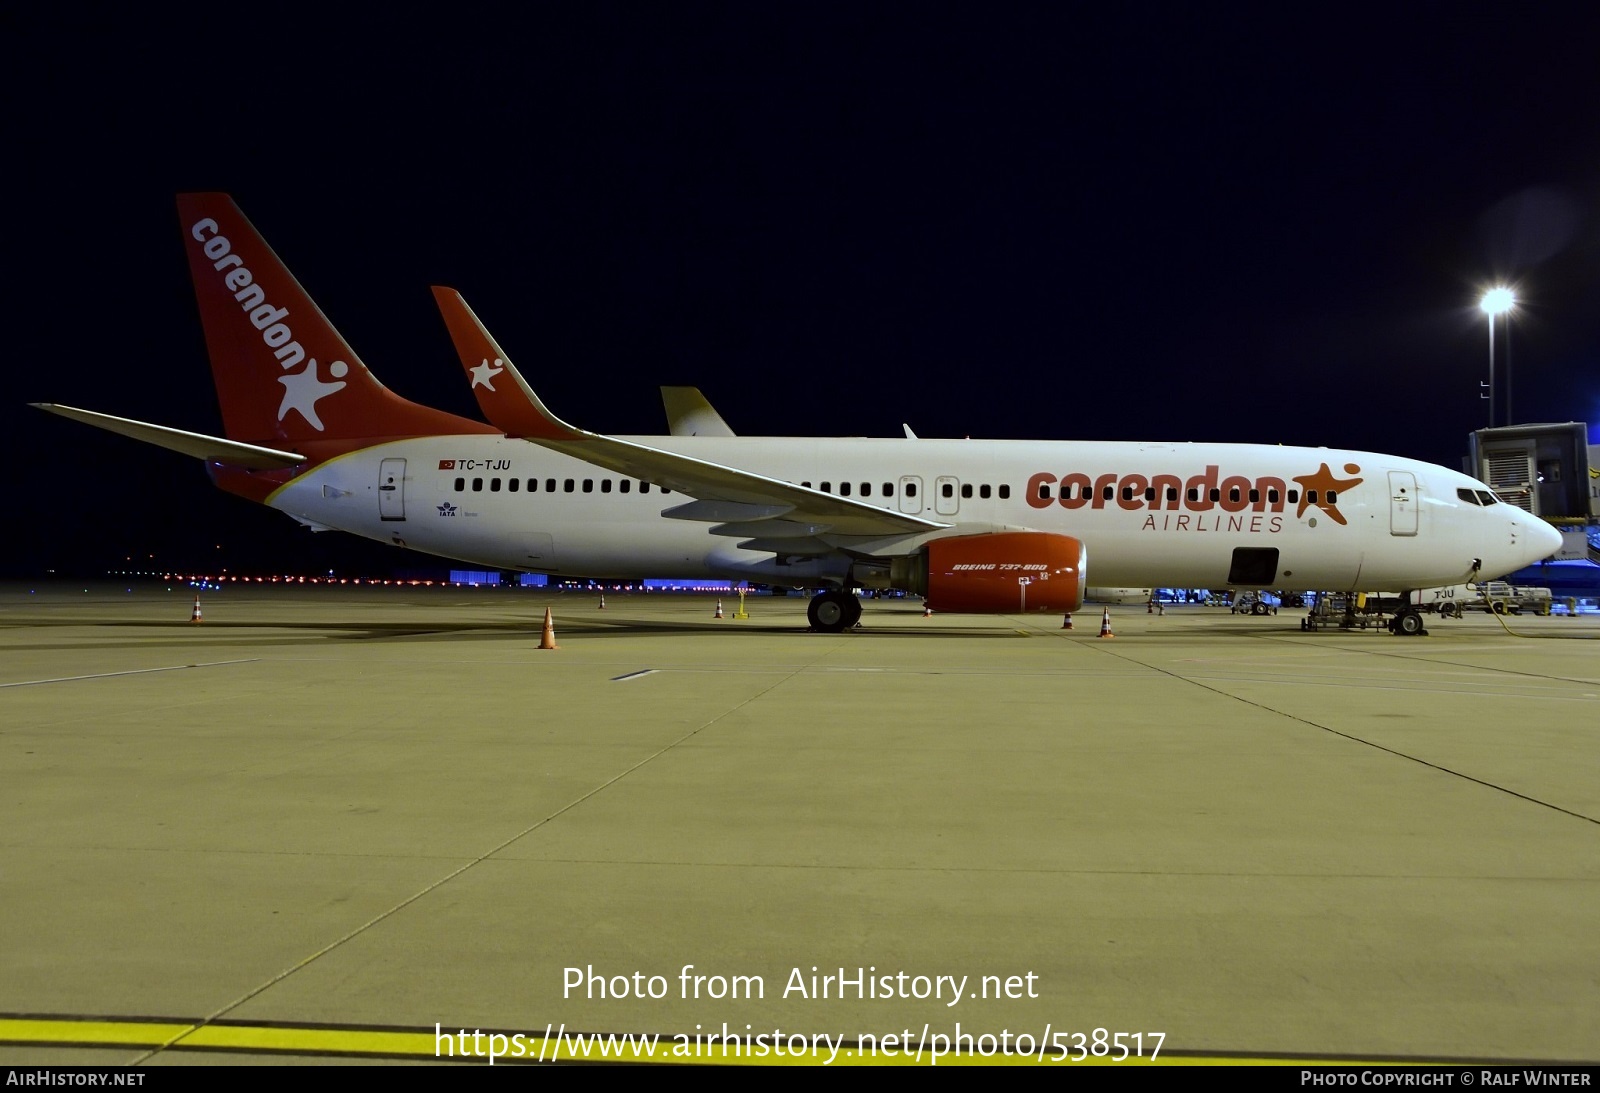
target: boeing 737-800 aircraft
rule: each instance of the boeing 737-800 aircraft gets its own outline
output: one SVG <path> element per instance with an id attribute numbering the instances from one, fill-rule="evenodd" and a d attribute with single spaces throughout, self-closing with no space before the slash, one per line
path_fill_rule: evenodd
<path id="1" fill-rule="evenodd" d="M 226 194 L 181 195 L 181 224 L 225 426 L 224 439 L 50 404 L 45 409 L 201 458 L 219 487 L 288 513 L 302 522 L 502 569 L 599 577 L 719 577 L 815 589 L 808 616 L 814 628 L 836 632 L 857 623 L 861 609 L 853 588 L 900 589 L 923 595 L 936 612 L 1074 611 L 1081 605 L 1092 561 L 1096 585 L 1396 591 L 1491 578 L 1551 555 L 1561 543 L 1556 529 L 1495 497 L 1486 485 L 1455 471 L 1405 458 L 1365 452 L 1233 444 L 799 438 L 720 435 L 613 437 L 575 428 L 551 413 L 454 289 L 433 290 L 488 425 L 411 403 L 378 382 Z M 1406 610 L 1397 632 L 1420 633 L 1422 616 Z"/>

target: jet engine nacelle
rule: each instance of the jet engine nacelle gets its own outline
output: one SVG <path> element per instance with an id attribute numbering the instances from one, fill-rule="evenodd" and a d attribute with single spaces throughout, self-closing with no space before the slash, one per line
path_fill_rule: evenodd
<path id="1" fill-rule="evenodd" d="M 1068 536 L 1039 532 L 1003 532 L 940 538 L 928 543 L 925 552 L 909 559 L 897 559 L 894 585 L 924 595 L 931 610 L 973 613 L 1006 613 L 1022 611 L 1070 612 L 1080 610 L 1087 585 L 1086 552 L 1083 542 Z"/>

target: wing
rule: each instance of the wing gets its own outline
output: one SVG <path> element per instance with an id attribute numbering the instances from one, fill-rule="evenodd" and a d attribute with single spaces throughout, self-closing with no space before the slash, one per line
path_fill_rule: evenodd
<path id="1" fill-rule="evenodd" d="M 632 478 L 647 480 L 697 499 L 663 511 L 663 517 L 713 523 L 712 534 L 753 536 L 746 548 L 797 554 L 821 554 L 836 548 L 866 547 L 869 541 L 920 535 L 950 526 L 739 469 L 576 428 L 559 419 L 544 405 L 455 289 L 436 287 L 432 289 L 484 415 L 508 436 L 520 438 Z"/>

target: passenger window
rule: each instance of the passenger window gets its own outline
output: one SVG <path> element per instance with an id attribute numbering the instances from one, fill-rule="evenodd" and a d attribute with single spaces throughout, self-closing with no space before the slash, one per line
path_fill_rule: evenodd
<path id="1" fill-rule="evenodd" d="M 1333 490 L 1328 490 L 1326 496 L 1327 503 L 1332 504 L 1337 503 L 1337 491 Z"/>
<path id="2" fill-rule="evenodd" d="M 1010 488 L 1009 484 L 1003 484 L 999 486 L 998 492 L 1000 499 L 1009 499 L 1010 495 Z"/>
<path id="3" fill-rule="evenodd" d="M 1299 499 L 1299 491 L 1292 489 L 1287 491 L 1286 498 L 1288 503 L 1297 503 Z"/>
<path id="4" fill-rule="evenodd" d="M 557 488 L 557 483 L 555 479 L 550 478 L 545 480 L 545 488 L 546 492 L 556 492 Z"/>
<path id="5" fill-rule="evenodd" d="M 1144 500 L 1147 502 L 1154 502 L 1156 499 L 1156 489 L 1153 487 L 1148 487 L 1144 492 Z"/>
<path id="6" fill-rule="evenodd" d="M 832 493 L 831 482 L 827 481 L 823 481 L 820 485 L 820 491 L 827 493 Z"/>
<path id="7" fill-rule="evenodd" d="M 870 482 L 862 482 L 860 490 L 861 496 L 871 496 L 872 491 Z"/>
<path id="8" fill-rule="evenodd" d="M 1166 491 L 1166 501 L 1174 503 L 1179 500 L 1179 490 L 1175 487 L 1168 487 Z"/>
<path id="9" fill-rule="evenodd" d="M 979 487 L 979 496 L 983 499 L 987 499 L 991 497 L 992 489 L 989 484 L 984 484 Z"/>
<path id="10" fill-rule="evenodd" d="M 490 480 L 490 492 L 499 492 L 501 488 L 501 480 L 498 476 Z"/>
<path id="11" fill-rule="evenodd" d="M 944 498 L 948 499 L 954 497 L 954 489 L 952 484 L 947 482 L 941 485 L 941 493 Z"/>
<path id="12" fill-rule="evenodd" d="M 1277 504 L 1279 500 L 1279 493 L 1277 489 L 1273 488 L 1269 488 L 1268 493 L 1268 501 L 1272 504 Z"/>
<path id="13" fill-rule="evenodd" d="M 1313 489 L 1306 492 L 1306 499 L 1309 504 L 1318 504 L 1318 491 Z"/>
<path id="14" fill-rule="evenodd" d="M 961 488 L 961 494 L 963 498 L 969 499 L 973 497 L 973 488 L 971 484 L 963 484 Z"/>
<path id="15" fill-rule="evenodd" d="M 1192 487 L 1187 490 L 1187 498 L 1190 503 L 1198 503 L 1200 499 L 1200 490 L 1196 487 Z"/>
<path id="16" fill-rule="evenodd" d="M 1135 492 L 1131 486 L 1124 486 L 1122 489 L 1122 500 L 1132 500 Z"/>
<path id="17" fill-rule="evenodd" d="M 527 492 L 537 492 L 539 487 L 539 480 L 536 478 L 528 478 L 526 487 Z"/>
<path id="18" fill-rule="evenodd" d="M 1209 491 L 1209 500 L 1214 503 L 1221 501 L 1221 493 L 1220 488 L 1211 488 Z"/>
<path id="19" fill-rule="evenodd" d="M 840 483 L 839 493 L 842 496 L 850 497 L 852 489 L 851 483 L 847 481 Z"/>
<path id="20" fill-rule="evenodd" d="M 520 480 L 513 478 L 508 480 L 507 487 L 509 492 L 518 492 L 520 485 Z"/>
<path id="21" fill-rule="evenodd" d="M 564 480 L 564 492 L 569 493 L 574 492 L 575 486 L 575 480 L 570 478 Z"/>
<path id="22" fill-rule="evenodd" d="M 1260 502 L 1260 489 L 1252 488 L 1249 492 L 1249 500 L 1252 504 Z"/>
<path id="23" fill-rule="evenodd" d="M 608 479 L 600 481 L 600 492 L 608 494 L 612 491 L 612 480 Z"/>
<path id="24" fill-rule="evenodd" d="M 893 497 L 893 484 L 889 482 L 885 482 L 882 486 L 882 496 L 887 497 Z"/>
<path id="25" fill-rule="evenodd" d="M 910 498 L 913 498 L 917 496 L 918 487 L 916 483 L 907 483 L 905 489 L 905 495 Z"/>
<path id="26" fill-rule="evenodd" d="M 582 482 L 582 493 L 592 493 L 594 488 L 594 480 L 590 479 L 584 479 Z"/>
<path id="27" fill-rule="evenodd" d="M 1229 499 L 1230 503 L 1239 503 L 1241 500 L 1241 493 L 1238 487 L 1231 487 L 1229 493 Z"/>
<path id="28" fill-rule="evenodd" d="M 624 479 L 619 482 L 619 491 L 625 494 L 630 492 L 632 483 L 631 480 Z"/>
<path id="29" fill-rule="evenodd" d="M 460 492 L 464 491 L 465 485 L 465 478 L 459 477 L 454 480 L 454 489 L 456 492 Z"/>
<path id="30" fill-rule="evenodd" d="M 481 492 L 483 488 L 483 479 L 480 477 L 475 477 L 472 482 L 472 488 L 473 492 Z"/>
<path id="31" fill-rule="evenodd" d="M 1046 501 L 1052 497 L 1052 491 L 1049 482 L 1040 482 L 1038 489 L 1038 497 Z M 1064 491 L 1070 489 L 1070 487 L 1064 487 Z M 1063 498 L 1067 494 L 1063 492 Z"/>
<path id="32" fill-rule="evenodd" d="M 650 483 L 641 479 L 639 492 L 642 494 L 647 494 L 650 489 Z"/>

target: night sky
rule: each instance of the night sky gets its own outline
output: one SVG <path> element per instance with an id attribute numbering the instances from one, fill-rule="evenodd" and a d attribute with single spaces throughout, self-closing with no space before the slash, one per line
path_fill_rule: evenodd
<path id="1" fill-rule="evenodd" d="M 207 433 L 222 431 L 173 204 L 183 190 L 229 191 L 371 368 L 403 396 L 478 417 L 428 286 L 458 287 L 556 413 L 599 432 L 662 433 L 659 384 L 698 384 L 737 432 L 752 434 L 942 436 L 1246 441 L 1378 449 L 1459 467 L 1469 431 L 1487 424 L 1487 327 L 1475 299 L 1496 278 L 1517 282 L 1522 305 L 1511 326 L 1516 419 L 1600 422 L 1600 83 L 1595 17 L 1580 6 L 1347 8 L 1130 5 L 1110 14 L 1080 6 L 562 4 L 463 16 L 447 4 L 422 21 L 391 7 L 341 24 L 256 5 L 242 21 L 1 15 L 9 338 L 0 430 L 10 515 L 0 574 L 103 573 L 140 554 L 157 569 L 219 559 L 237 572 L 383 572 L 428 561 L 337 534 L 313 536 L 285 517 L 214 490 L 197 462 L 26 408 L 27 401 L 61 402 Z"/>

